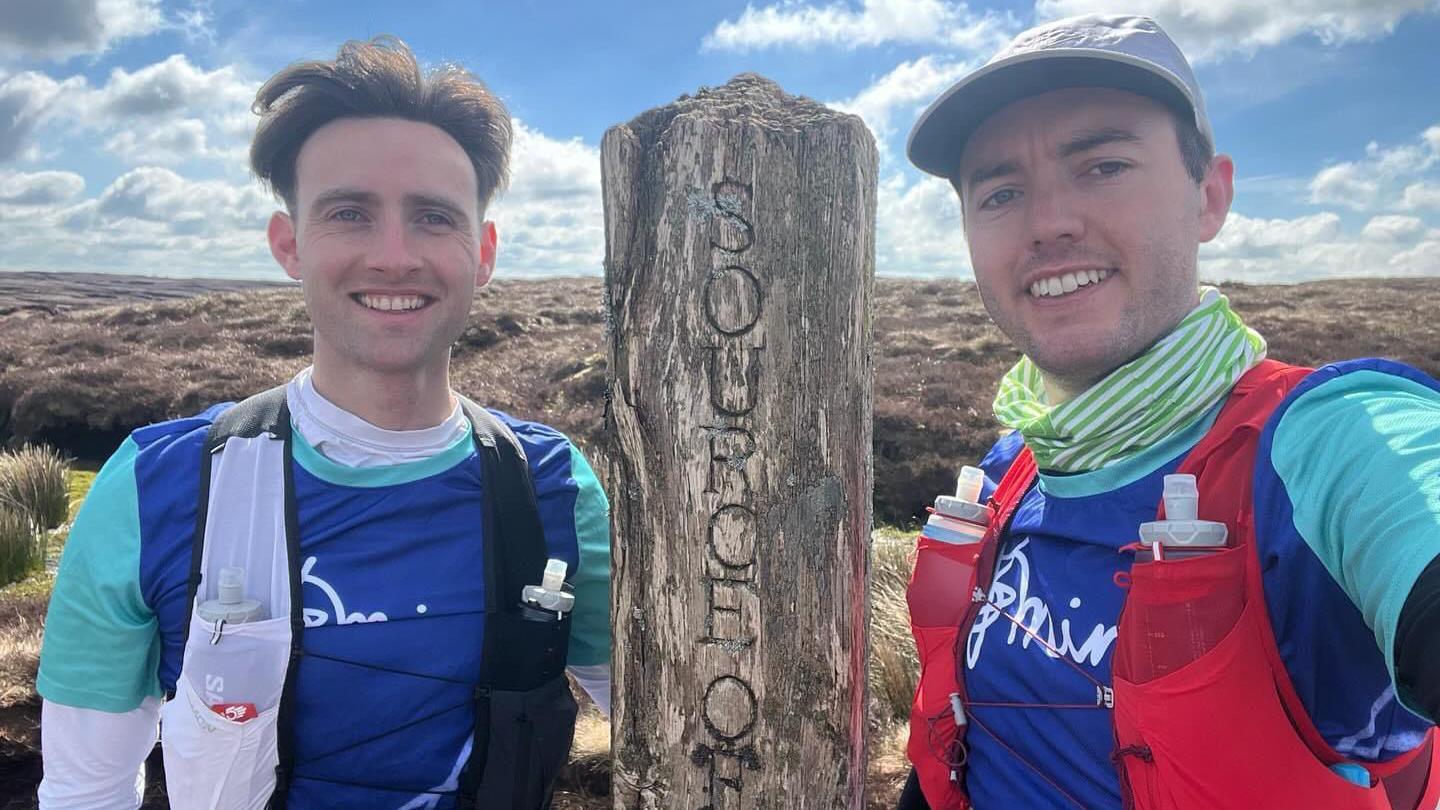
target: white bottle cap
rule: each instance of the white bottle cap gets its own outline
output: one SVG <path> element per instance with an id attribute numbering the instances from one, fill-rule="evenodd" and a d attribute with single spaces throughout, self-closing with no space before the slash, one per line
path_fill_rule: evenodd
<path id="1" fill-rule="evenodd" d="M 1143 523 L 1139 528 L 1140 540 L 1146 544 L 1158 543 L 1171 548 L 1212 548 L 1225 546 L 1228 534 L 1228 527 L 1223 523 L 1198 519 L 1198 488 L 1195 477 L 1189 474 L 1165 475 L 1163 494 L 1166 520 Z"/>
<path id="2" fill-rule="evenodd" d="M 568 564 L 563 560 L 551 558 L 547 562 L 541 584 L 544 589 L 551 591 L 561 591 L 568 569 Z"/>
<path id="3" fill-rule="evenodd" d="M 1195 476 L 1190 474 L 1174 474 L 1164 476 L 1163 500 L 1165 504 L 1166 518 L 1173 521 L 1196 520 L 1198 515 L 1198 489 Z"/>
<path id="4" fill-rule="evenodd" d="M 239 604 L 243 599 L 244 579 L 244 569 L 237 567 L 225 567 L 220 569 L 218 581 L 218 599 L 222 604 L 229 605 Z"/>
<path id="5" fill-rule="evenodd" d="M 976 467 L 965 465 L 957 478 L 955 496 L 956 500 L 978 503 L 984 479 L 983 471 Z"/>

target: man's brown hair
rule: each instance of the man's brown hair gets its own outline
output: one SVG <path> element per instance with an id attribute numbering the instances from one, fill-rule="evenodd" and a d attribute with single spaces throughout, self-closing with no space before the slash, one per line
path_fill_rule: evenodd
<path id="1" fill-rule="evenodd" d="M 296 161 L 303 144 L 317 129 L 341 118 L 397 118 L 431 124 L 449 134 L 467 154 L 475 172 L 481 213 L 507 182 L 512 129 L 510 117 L 502 102 L 477 78 L 459 66 L 447 65 L 423 74 L 411 50 L 396 37 L 378 37 L 368 42 L 346 41 L 333 61 L 311 61 L 292 64 L 268 80 L 258 91 L 252 109 L 261 119 L 250 148 L 250 163 L 255 175 L 295 213 L 296 205 Z"/>

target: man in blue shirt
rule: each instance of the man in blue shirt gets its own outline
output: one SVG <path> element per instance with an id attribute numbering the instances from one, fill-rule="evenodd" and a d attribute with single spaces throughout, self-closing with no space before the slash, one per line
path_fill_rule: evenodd
<path id="1" fill-rule="evenodd" d="M 496 264 L 497 233 L 484 211 L 507 177 L 512 122 L 485 85 L 457 67 L 422 73 L 409 49 L 395 40 L 345 44 L 335 60 L 292 64 L 259 89 L 251 167 L 285 204 L 266 230 L 273 257 L 301 285 L 314 330 L 314 362 L 283 388 L 286 443 L 232 437 L 203 465 L 208 432 L 225 408 L 136 430 L 101 471 L 71 531 L 50 605 L 37 685 L 42 697 L 45 777 L 38 795 L 44 808 L 137 808 L 143 786 L 142 765 L 161 730 L 172 807 L 336 807 L 433 808 L 487 802 L 464 789 L 476 735 L 488 595 L 486 488 L 472 422 L 449 380 L 449 348 L 464 329 L 475 289 L 488 282 Z M 565 562 L 573 595 L 568 648 L 570 671 L 607 712 L 609 687 L 608 504 L 591 468 L 567 438 L 549 427 L 493 412 L 528 464 L 547 557 Z M 260 614 L 216 621 L 216 581 L 234 575 Z M 234 461 L 257 458 L 247 477 Z"/>
<path id="2" fill-rule="evenodd" d="M 901 806 L 965 807 L 1413 807 L 1425 777 L 1433 718 L 1440 715 L 1440 597 L 1440 385 L 1414 369 L 1379 360 L 1343 362 L 1309 374 L 1275 406 L 1256 437 L 1254 475 L 1222 483 L 1253 495 L 1252 546 L 1264 599 L 1254 644 L 1274 638 L 1276 690 L 1293 694 L 1297 713 L 1265 715 L 1257 704 L 1247 722 L 1212 732 L 1185 721 L 1148 718 L 1164 730 L 1147 746 L 1116 745 L 1120 679 L 1111 671 L 1122 616 L 1140 523 L 1155 520 L 1163 483 L 1210 431 L 1239 381 L 1265 361 L 1265 339 L 1244 325 L 1217 290 L 1198 285 L 1198 246 L 1219 234 L 1233 198 L 1233 162 L 1216 153 L 1203 98 L 1185 57 L 1152 19 L 1095 15 L 1056 21 L 1028 31 L 934 102 L 914 127 L 907 152 L 918 168 L 951 181 L 959 196 L 977 287 L 990 316 L 1025 355 L 1001 382 L 994 413 L 1012 431 L 984 459 L 987 497 L 1023 450 L 1040 470 L 999 538 L 992 576 L 973 621 L 959 628 L 956 650 L 963 752 L 911 747 L 916 769 Z M 1255 794 L 1262 772 L 1295 765 L 1293 795 Z M 1207 770 L 1205 751 L 1243 751 L 1256 772 Z M 1185 688 L 1211 688 L 1216 715 L 1237 693 L 1229 686 L 1187 682 Z M 1417 778 L 1385 783 L 1416 750 Z M 1326 792 L 1322 803 L 1299 804 L 1300 787 Z M 1166 758 L 1187 746 L 1203 752 L 1182 763 Z"/>

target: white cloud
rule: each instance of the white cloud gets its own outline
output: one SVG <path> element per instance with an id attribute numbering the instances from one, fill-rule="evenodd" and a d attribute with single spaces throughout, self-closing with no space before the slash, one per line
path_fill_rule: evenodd
<path id="1" fill-rule="evenodd" d="M 1434 195 L 1440 193 L 1440 186 L 1413 181 L 1415 177 L 1440 167 L 1440 126 L 1433 126 L 1426 130 L 1415 143 L 1384 147 L 1376 142 L 1367 143 L 1363 160 L 1339 162 L 1320 170 L 1309 183 L 1310 202 L 1317 204 L 1342 205 L 1357 211 L 1397 208 L 1407 210 L 1440 204 Z"/>
<path id="2" fill-rule="evenodd" d="M 908 184 L 904 175 L 896 173 L 880 180 L 877 202 L 876 271 L 885 274 L 962 276 L 970 277 L 972 273 L 957 196 L 947 181 L 928 176 Z"/>
<path id="3" fill-rule="evenodd" d="M 1306 35 L 1318 38 L 1322 43 L 1331 44 L 1377 39 L 1391 32 L 1403 17 L 1432 8 L 1432 0 L 1274 0 L 1262 4 L 1246 0 L 1130 0 L 1125 11 L 1155 17 L 1192 61 L 1204 61 L 1235 52 L 1247 53 Z M 1091 13 L 1116 13 L 1112 0 L 1038 0 L 1034 9 L 1041 20 Z"/>
<path id="4" fill-rule="evenodd" d="M 114 224 L 129 219 L 168 224 L 176 233 L 197 234 L 217 234 L 227 229 L 244 228 L 257 232 L 263 228 L 274 207 L 273 201 L 254 183 L 238 185 L 216 180 L 201 181 L 189 180 L 168 169 L 156 167 L 141 167 L 121 175 L 96 198 L 93 209 L 76 213 L 93 214 L 71 224 Z"/>
<path id="5" fill-rule="evenodd" d="M 136 116 L 170 116 L 178 111 L 203 107 L 223 109 L 248 108 L 258 84 L 239 77 L 234 67 L 228 65 L 209 72 L 196 66 L 183 54 L 174 54 L 163 61 L 149 65 L 132 72 L 117 67 L 112 71 L 105 85 L 83 99 L 83 104 L 92 114 L 114 119 Z"/>
<path id="6" fill-rule="evenodd" d="M 34 173 L 14 172 L 0 173 L 0 206 L 48 206 L 66 203 L 81 193 L 86 185 L 80 175 L 67 171 L 43 171 Z"/>
<path id="7" fill-rule="evenodd" d="M 164 23 L 159 0 L 5 0 L 0 6 L 0 51 L 12 57 L 62 60 L 73 56 L 103 52 L 115 42 L 126 38 L 145 35 L 161 28 Z"/>
<path id="8" fill-rule="evenodd" d="M 0 239 L 6 246 L 5 269 L 87 270 L 182 276 L 208 275 L 277 278 L 281 275 L 268 255 L 263 228 L 274 204 L 255 182 L 233 183 L 217 180 L 193 181 L 161 167 L 141 167 L 123 174 L 94 197 L 67 205 L 20 207 L 0 206 Z"/>
<path id="9" fill-rule="evenodd" d="M 1366 240 L 1388 242 L 1399 241 L 1418 236 L 1426 230 L 1423 221 L 1417 217 L 1396 215 L 1380 215 L 1371 218 L 1362 229 L 1360 236 Z"/>
<path id="10" fill-rule="evenodd" d="M 204 155 L 208 153 L 205 122 L 195 119 L 183 119 L 144 129 L 137 128 L 121 130 L 105 142 L 105 149 L 123 158 L 130 164 L 173 164 Z"/>
<path id="11" fill-rule="evenodd" d="M 952 60 L 937 56 L 928 55 L 901 64 L 848 100 L 829 103 L 831 107 L 860 116 L 876 136 L 882 152 L 886 151 L 887 142 L 894 132 L 891 118 L 897 113 L 904 113 L 910 118 L 946 88 L 977 66 L 977 62 Z"/>
<path id="12" fill-rule="evenodd" d="M 1208 279 L 1276 283 L 1287 283 L 1324 278 L 1440 275 L 1440 230 L 1424 231 L 1422 223 L 1414 217 L 1373 217 L 1358 236 L 1342 229 L 1340 217 L 1331 211 L 1289 219 L 1256 219 L 1233 213 L 1217 239 L 1201 247 L 1201 276 Z M 1398 250 L 1394 239 L 1421 239 L 1406 250 Z"/>
<path id="13" fill-rule="evenodd" d="M 988 52 L 997 49 L 1020 26 L 1013 15 L 973 14 L 965 3 L 940 0 L 862 0 L 859 10 L 842 1 L 819 7 L 789 2 L 758 8 L 748 5 L 738 19 L 722 21 L 703 41 L 702 49 L 744 52 L 782 46 L 809 48 L 825 45 L 851 49 L 893 42 L 930 44 L 969 51 Z"/>
<path id="14" fill-rule="evenodd" d="M 83 78 L 76 77 L 59 82 L 40 72 L 27 71 L 0 80 L 0 162 L 11 160 L 20 155 L 28 144 L 33 133 L 44 120 L 52 115 L 58 98 L 63 94 L 84 86 Z"/>
<path id="15" fill-rule="evenodd" d="M 1209 255 L 1232 256 L 1279 255 L 1292 249 L 1310 244 L 1332 241 L 1341 234 L 1341 218 L 1330 211 L 1291 219 L 1256 219 L 1233 213 L 1218 236 L 1207 246 Z"/>
<path id="16" fill-rule="evenodd" d="M 567 140 L 552 139 L 516 120 L 510 189 L 492 208 L 488 215 L 496 221 L 501 240 L 499 271 L 521 275 L 599 271 L 603 260 L 604 239 L 599 150 L 575 138 Z"/>
<path id="17" fill-rule="evenodd" d="M 79 75 L 59 81 L 39 72 L 24 72 L 0 81 L 0 163 L 21 156 L 47 124 L 56 132 L 103 135 L 103 139 L 92 139 L 131 166 L 178 163 L 196 158 L 215 160 L 225 172 L 238 176 L 246 171 L 245 153 L 257 119 L 248 111 L 258 82 L 245 77 L 232 65 L 209 70 L 193 65 L 185 55 L 178 54 L 135 70 L 113 69 L 104 84 L 95 88 Z"/>
<path id="18" fill-rule="evenodd" d="M 1427 208 L 1440 209 L 1440 182 L 1417 182 L 1406 186 L 1403 193 L 1401 207 L 1408 210 Z"/>
<path id="19" fill-rule="evenodd" d="M 1339 204 L 1359 210 L 1364 210 L 1375 205 L 1378 199 L 1381 186 L 1380 178 L 1355 163 L 1347 162 L 1328 167 L 1317 173 L 1310 183 L 1310 202 L 1318 204 Z"/>

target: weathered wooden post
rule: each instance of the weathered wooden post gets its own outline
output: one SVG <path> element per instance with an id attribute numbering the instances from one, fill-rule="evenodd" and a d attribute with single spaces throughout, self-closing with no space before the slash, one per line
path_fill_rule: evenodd
<path id="1" fill-rule="evenodd" d="M 747 74 L 609 129 L 602 142 L 611 397 L 609 411 L 615 585 L 614 787 L 616 808 L 862 808 L 865 766 L 868 553 L 872 495 L 870 322 L 877 164 L 874 141 L 860 119 L 784 93 L 773 81 Z"/>

